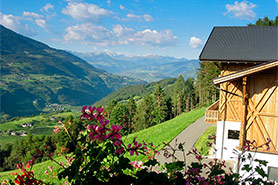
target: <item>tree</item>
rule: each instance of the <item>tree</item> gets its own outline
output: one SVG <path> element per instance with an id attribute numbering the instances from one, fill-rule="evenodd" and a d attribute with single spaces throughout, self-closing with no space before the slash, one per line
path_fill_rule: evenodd
<path id="1" fill-rule="evenodd" d="M 165 121 L 167 116 L 167 109 L 165 97 L 165 94 L 163 90 L 160 86 L 161 85 L 157 84 L 156 87 L 154 94 L 155 97 L 154 110 L 152 113 L 154 117 L 152 126 L 153 125 L 161 123 Z"/>
<path id="2" fill-rule="evenodd" d="M 117 101 L 115 100 L 113 100 L 109 102 L 107 107 L 106 110 L 107 118 L 110 119 L 111 115 L 111 113 L 116 105 L 117 105 Z"/>
<path id="3" fill-rule="evenodd" d="M 195 87 L 196 91 L 196 94 L 198 94 L 199 101 L 199 105 L 207 105 L 211 103 L 216 100 L 217 96 L 218 96 L 218 92 L 214 87 L 212 80 L 213 79 L 219 76 L 220 72 L 220 66 L 216 63 L 211 63 L 207 62 L 209 63 L 200 63 L 200 68 L 197 72 L 197 82 Z"/>
<path id="4" fill-rule="evenodd" d="M 153 122 L 154 115 L 153 117 L 152 112 L 154 108 L 153 103 L 153 99 L 151 95 L 147 95 L 149 96 L 146 96 L 142 99 L 137 108 L 137 112 L 135 116 L 136 120 L 135 126 L 135 130 L 137 131 L 145 129 L 151 126 L 152 126 Z"/>
<path id="5" fill-rule="evenodd" d="M 195 100 L 194 83 L 195 82 L 193 78 L 188 78 L 185 82 L 185 87 L 184 91 L 186 104 L 185 108 L 186 112 L 187 112 L 193 109 L 194 108 Z"/>
<path id="6" fill-rule="evenodd" d="M 261 18 L 258 19 L 255 24 L 249 23 L 248 26 L 278 26 L 278 16 L 276 16 L 275 20 L 273 20 L 269 19 L 266 15 L 263 19 Z"/>
<path id="7" fill-rule="evenodd" d="M 133 119 L 136 112 L 136 107 L 137 109 L 136 103 L 133 96 L 131 96 L 128 101 L 127 104 L 128 112 L 129 112 L 128 116 L 129 122 L 128 124 L 132 125 L 134 121 Z"/>
<path id="8" fill-rule="evenodd" d="M 173 107 L 174 115 L 175 117 L 181 114 L 184 110 L 184 104 L 185 106 L 184 97 L 184 93 L 185 83 L 184 79 L 182 75 L 180 75 L 174 84 L 174 91 L 172 101 L 173 99 Z"/>

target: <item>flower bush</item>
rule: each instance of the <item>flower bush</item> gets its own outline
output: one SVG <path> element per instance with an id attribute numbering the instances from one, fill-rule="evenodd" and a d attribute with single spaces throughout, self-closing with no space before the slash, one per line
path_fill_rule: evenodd
<path id="1" fill-rule="evenodd" d="M 52 160 L 61 166 L 55 174 L 51 166 L 45 170 L 45 174 L 49 174 L 52 178 L 66 179 L 67 183 L 75 185 L 90 184 L 102 185 L 107 184 L 135 185 L 146 184 L 150 184 L 167 185 L 171 184 L 176 185 L 180 184 L 191 185 L 229 184 L 233 185 L 240 184 L 275 184 L 266 180 L 266 175 L 262 167 L 266 165 L 266 161 L 256 160 L 257 166 L 252 166 L 252 161 L 242 167 L 242 171 L 252 172 L 250 176 L 244 177 L 227 169 L 225 162 L 215 159 L 207 161 L 196 148 L 186 154 L 193 155 L 197 161 L 187 165 L 184 161 L 177 161 L 170 163 L 166 163 L 162 166 L 154 157 L 158 154 L 151 142 L 147 144 L 134 138 L 132 142 L 126 145 L 123 141 L 121 125 L 110 125 L 103 112 L 103 108 L 90 107 L 85 106 L 82 110 L 82 114 L 80 118 L 87 124 L 85 130 L 80 131 L 78 137 L 73 137 L 67 128 L 71 125 L 70 121 L 66 124 L 61 123 L 61 127 L 55 127 L 54 133 L 63 132 L 68 136 L 69 141 L 74 148 L 73 152 L 66 155 L 66 164 L 60 164 L 53 159 L 53 154 L 45 154 Z M 16 177 L 13 183 L 22 184 L 43 184 L 42 180 L 37 180 L 34 176 L 34 171 L 25 169 L 33 165 L 32 159 L 24 169 L 22 163 L 18 166 L 23 170 L 21 175 L 15 174 Z M 173 152 L 164 151 L 164 156 L 176 159 L 175 154 L 177 150 L 182 151 L 185 159 L 186 155 L 182 143 L 179 143 L 177 149 L 170 147 Z M 149 160 L 145 162 L 139 161 L 130 161 L 128 155 L 146 155 Z M 245 149 L 250 149 L 255 142 L 247 141 Z M 241 154 L 239 159 L 246 160 L 246 158 Z M 67 148 L 63 147 L 60 149 L 67 152 Z M 249 160 L 254 160 L 249 155 Z M 251 176 L 256 173 L 258 176 Z M 270 141 L 268 139 L 267 147 Z"/>

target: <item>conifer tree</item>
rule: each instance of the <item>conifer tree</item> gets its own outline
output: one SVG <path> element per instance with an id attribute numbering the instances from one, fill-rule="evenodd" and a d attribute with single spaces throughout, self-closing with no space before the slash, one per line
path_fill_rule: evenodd
<path id="1" fill-rule="evenodd" d="M 128 101 L 127 104 L 128 111 L 129 113 L 128 117 L 129 121 L 129 124 L 133 124 L 134 122 L 134 120 L 133 119 L 136 112 L 136 109 L 137 107 L 133 96 L 131 96 Z"/>
<path id="2" fill-rule="evenodd" d="M 156 88 L 154 94 L 155 100 L 154 107 L 154 111 L 152 113 L 154 117 L 152 126 L 153 125 L 158 124 L 165 121 L 167 116 L 167 109 L 165 97 L 165 94 L 162 88 L 161 88 L 159 84 L 155 86 L 157 87 Z"/>
<path id="3" fill-rule="evenodd" d="M 184 98 L 185 97 L 184 94 L 185 83 L 184 79 L 182 75 L 180 75 L 174 84 L 173 101 L 173 107 L 174 115 L 175 117 L 181 114 L 184 110 L 185 103 Z"/>
<path id="4" fill-rule="evenodd" d="M 149 96 L 146 96 L 142 99 L 137 108 L 137 111 L 135 115 L 136 122 L 135 125 L 135 130 L 137 131 L 142 130 L 151 126 L 152 126 L 153 122 L 154 115 L 153 117 L 152 112 L 154 108 L 153 103 L 153 99 L 151 95 L 147 95 Z"/>

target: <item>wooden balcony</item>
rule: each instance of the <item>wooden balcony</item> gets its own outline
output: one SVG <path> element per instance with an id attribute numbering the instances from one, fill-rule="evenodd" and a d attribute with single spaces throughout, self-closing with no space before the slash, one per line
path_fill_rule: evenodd
<path id="1" fill-rule="evenodd" d="M 211 123 L 216 124 L 218 120 L 219 116 L 218 107 L 219 109 L 219 100 L 218 100 L 211 105 L 211 106 L 206 109 L 205 116 L 205 122 L 207 123 Z"/>

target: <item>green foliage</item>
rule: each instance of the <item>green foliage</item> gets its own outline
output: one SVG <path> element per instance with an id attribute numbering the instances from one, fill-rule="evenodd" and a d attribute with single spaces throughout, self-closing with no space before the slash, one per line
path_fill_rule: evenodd
<path id="1" fill-rule="evenodd" d="M 273 20 L 269 19 L 266 15 L 263 19 L 261 18 L 258 19 L 255 24 L 249 23 L 248 26 L 278 26 L 278 16 L 275 17 L 275 20 Z"/>
<path id="2" fill-rule="evenodd" d="M 110 94 L 101 100 L 95 103 L 94 105 L 100 105 L 104 106 L 106 105 L 113 100 L 116 101 L 126 101 L 131 97 L 133 96 L 134 99 L 141 99 L 145 96 L 150 95 L 155 91 L 155 87 L 159 84 L 162 89 L 164 89 L 164 90 L 168 96 L 171 96 L 172 92 L 172 85 L 175 83 L 176 79 L 174 78 L 169 78 L 171 79 L 166 79 L 155 82 L 149 83 L 148 84 L 136 85 L 124 87 Z"/>
<path id="3" fill-rule="evenodd" d="M 220 67 L 218 63 L 213 63 L 207 62 L 205 63 L 200 63 L 200 68 L 197 73 L 197 82 L 195 88 L 195 93 L 199 100 L 199 106 L 204 105 L 208 105 L 215 101 L 219 95 L 219 93 L 214 87 L 214 85 L 211 80 L 219 76 L 220 72 Z"/>
<path id="4" fill-rule="evenodd" d="M 154 117 L 152 113 L 153 109 L 154 109 L 153 98 L 151 95 L 147 95 L 149 96 L 145 96 L 138 106 L 137 108 L 137 112 L 134 117 L 135 117 L 136 121 L 134 126 L 136 130 L 137 131 L 145 129 L 153 125 L 154 125 L 153 118 L 154 120 Z"/>
<path id="5" fill-rule="evenodd" d="M 180 75 L 174 85 L 174 91 L 172 101 L 173 99 L 173 104 L 174 116 L 178 116 L 179 115 L 183 112 L 184 112 L 185 99 L 184 100 L 185 92 L 185 83 L 184 79 L 182 75 Z"/>

